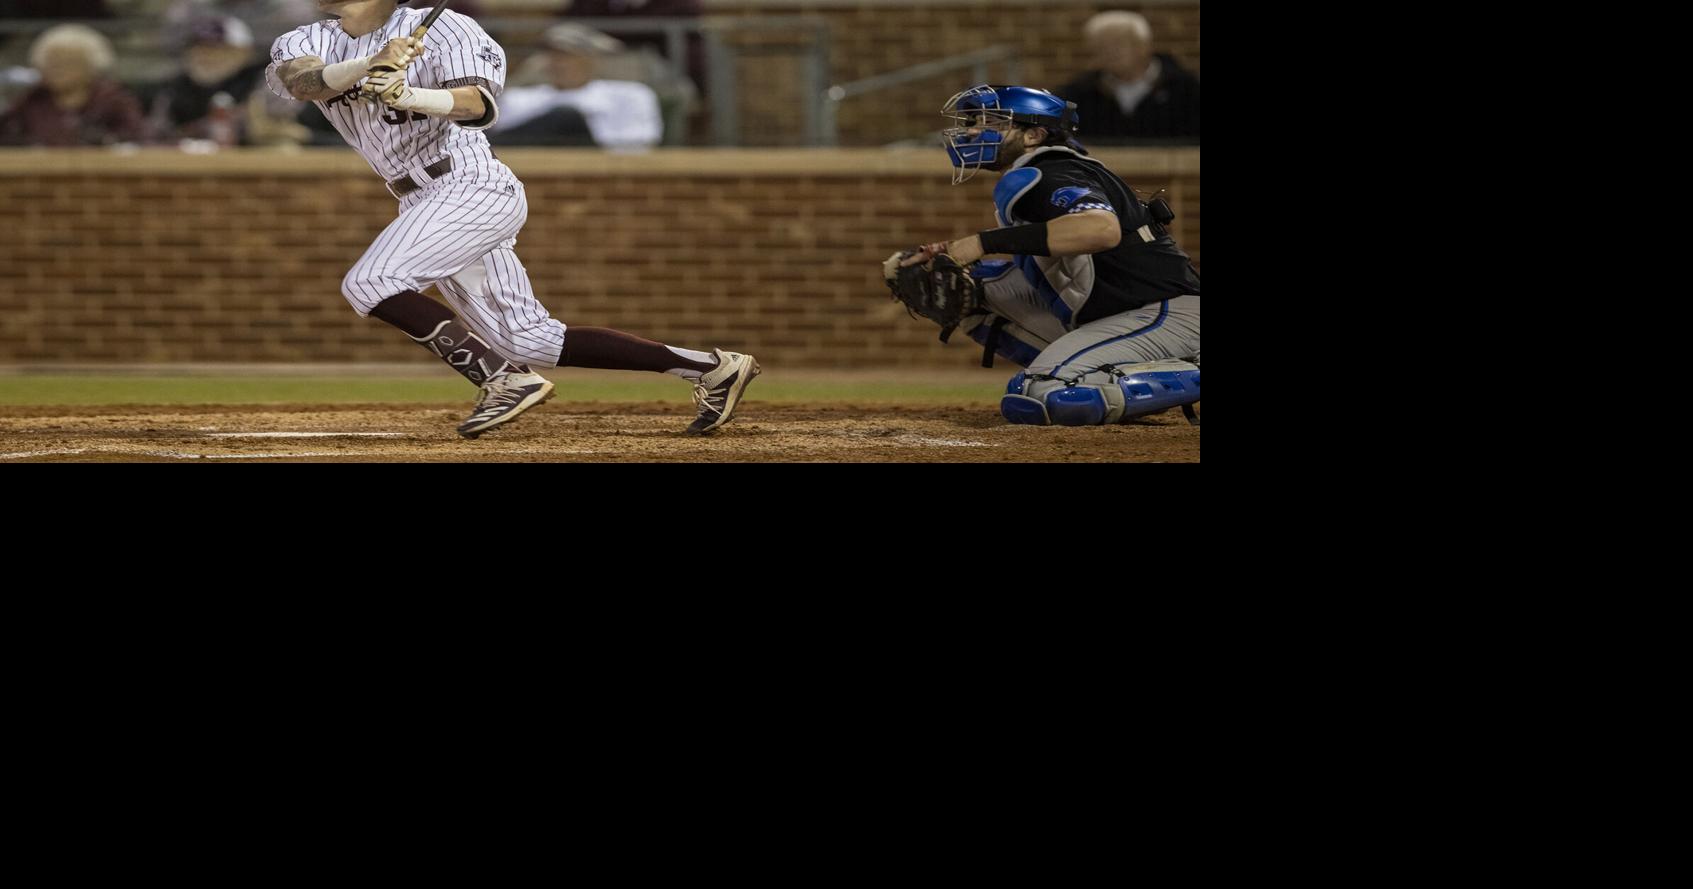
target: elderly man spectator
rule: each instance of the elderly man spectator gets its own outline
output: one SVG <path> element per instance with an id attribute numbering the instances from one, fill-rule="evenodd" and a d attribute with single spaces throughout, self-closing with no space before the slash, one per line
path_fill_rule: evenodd
<path id="1" fill-rule="evenodd" d="M 500 118 L 493 128 L 495 144 L 583 144 L 585 134 L 593 144 L 610 148 L 646 148 L 659 143 L 663 136 L 663 122 L 658 97 L 652 88 L 641 82 L 595 79 L 597 59 L 621 51 L 624 44 L 606 34 L 575 24 L 560 24 L 548 30 L 542 43 L 548 82 L 542 85 L 508 89 L 500 101 Z M 588 133 L 581 132 L 584 118 Z"/>
<path id="2" fill-rule="evenodd" d="M 30 49 L 30 64 L 40 73 L 40 82 L 0 118 L 0 144 L 50 146 L 98 145 L 141 141 L 145 131 L 140 103 L 130 91 L 104 75 L 116 61 L 110 42 L 96 30 L 80 24 L 62 24 L 49 29 L 39 36 Z"/>
<path id="3" fill-rule="evenodd" d="M 1097 67 L 1054 91 L 1078 106 L 1079 133 L 1091 143 L 1116 141 L 1153 140 L 1199 142 L 1200 130 L 1200 80 L 1180 66 L 1172 55 L 1152 52 L 1152 32 L 1145 18 L 1137 13 L 1111 10 L 1092 17 L 1084 27 L 1084 37 Z"/>

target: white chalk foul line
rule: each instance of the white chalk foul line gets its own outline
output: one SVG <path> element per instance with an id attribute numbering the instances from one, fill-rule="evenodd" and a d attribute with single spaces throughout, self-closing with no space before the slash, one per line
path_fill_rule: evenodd
<path id="1" fill-rule="evenodd" d="M 989 443 L 958 439 L 937 438 L 915 435 L 901 435 L 895 437 L 894 440 L 905 443 L 939 447 L 994 447 Z"/>
<path id="2" fill-rule="evenodd" d="M 356 432 L 276 431 L 274 432 L 243 432 L 209 433 L 206 437 L 219 438 L 318 438 L 343 437 L 371 437 L 386 438 L 405 437 L 406 433 L 390 432 Z"/>
<path id="3" fill-rule="evenodd" d="M 59 455 L 78 455 L 86 453 L 103 453 L 121 456 L 141 456 L 180 459 L 274 459 L 283 458 L 371 456 L 377 453 L 358 451 L 278 453 L 262 454 L 203 454 L 183 452 L 136 450 L 105 447 L 95 448 L 57 449 L 27 452 L 0 453 L 0 460 Z"/>
<path id="4" fill-rule="evenodd" d="M 185 452 L 153 451 L 132 451 L 113 449 L 98 449 L 104 452 L 126 455 L 160 457 L 178 459 L 264 459 L 316 457 L 371 456 L 374 452 L 349 451 L 327 452 L 268 453 L 260 454 L 201 454 Z"/>
<path id="5" fill-rule="evenodd" d="M 991 443 L 962 439 L 926 436 L 913 433 L 897 433 L 892 430 L 846 430 L 831 434 L 873 444 L 893 446 L 960 447 L 996 447 Z"/>

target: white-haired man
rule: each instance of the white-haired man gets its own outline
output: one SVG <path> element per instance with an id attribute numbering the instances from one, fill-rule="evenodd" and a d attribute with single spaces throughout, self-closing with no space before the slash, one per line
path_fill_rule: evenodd
<path id="1" fill-rule="evenodd" d="M 1200 135 L 1200 81 L 1181 67 L 1173 55 L 1153 52 L 1153 34 L 1145 17 L 1128 11 L 1106 11 L 1089 19 L 1082 34 L 1096 66 L 1053 92 L 1078 106 L 1079 131 L 1094 144 L 1141 140 L 1177 140 L 1197 143 Z"/>

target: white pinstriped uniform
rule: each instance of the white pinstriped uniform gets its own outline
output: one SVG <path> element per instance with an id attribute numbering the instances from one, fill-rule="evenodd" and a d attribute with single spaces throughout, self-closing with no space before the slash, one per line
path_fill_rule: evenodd
<path id="1" fill-rule="evenodd" d="M 527 273 L 513 250 L 528 213 L 525 188 L 509 168 L 495 158 L 483 130 L 497 118 L 496 98 L 504 90 L 505 51 L 471 19 L 448 9 L 425 35 L 423 55 L 405 70 L 412 87 L 442 89 L 473 84 L 481 89 L 491 112 L 484 120 L 459 122 L 389 109 L 380 103 L 356 99 L 356 87 L 341 97 L 316 103 L 337 130 L 386 182 L 408 176 L 423 186 L 400 199 L 399 214 L 344 277 L 342 292 L 360 316 L 367 316 L 378 303 L 398 293 L 437 285 L 465 324 L 504 356 L 514 361 L 553 367 L 563 346 L 565 329 L 535 297 Z M 430 10 L 400 7 L 381 29 L 354 39 L 334 20 L 306 25 L 276 39 L 266 81 L 278 95 L 289 95 L 276 70 L 282 62 L 313 55 L 330 64 L 378 53 L 390 39 L 410 35 Z M 433 180 L 424 169 L 449 156 L 454 169 Z"/>

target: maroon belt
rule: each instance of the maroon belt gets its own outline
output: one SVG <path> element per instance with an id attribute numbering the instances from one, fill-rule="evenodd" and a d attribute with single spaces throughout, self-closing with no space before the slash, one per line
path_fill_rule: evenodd
<path id="1" fill-rule="evenodd" d="M 388 189 L 397 197 L 402 197 L 422 187 L 409 176 L 387 182 Z M 453 170 L 453 159 L 449 156 L 424 168 L 424 172 L 432 179 L 437 179 Z"/>

